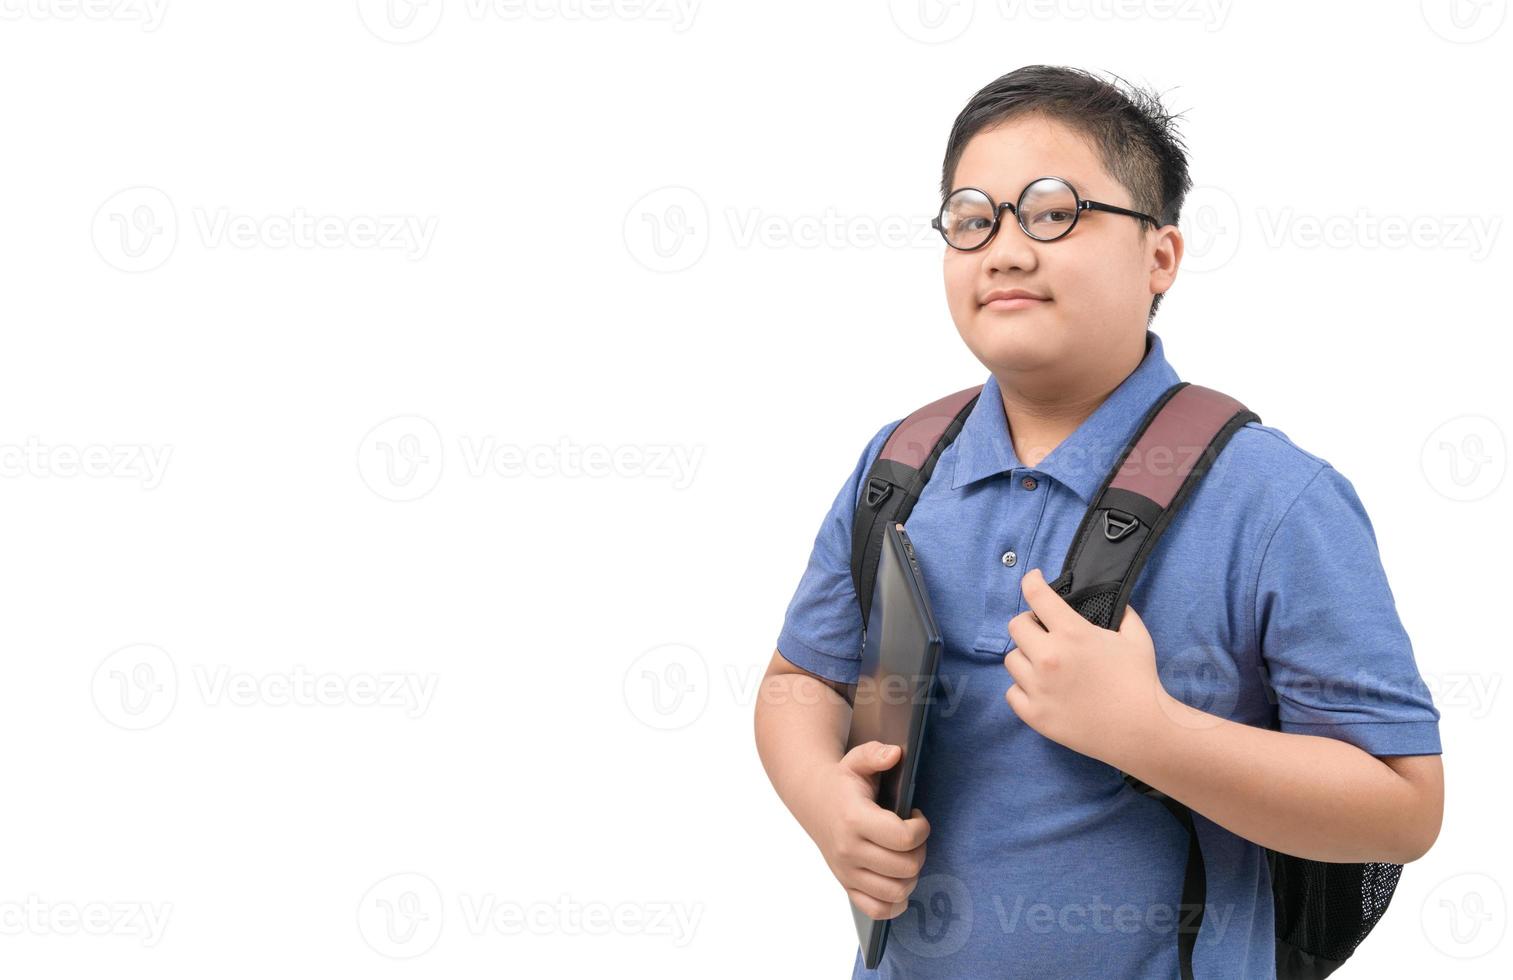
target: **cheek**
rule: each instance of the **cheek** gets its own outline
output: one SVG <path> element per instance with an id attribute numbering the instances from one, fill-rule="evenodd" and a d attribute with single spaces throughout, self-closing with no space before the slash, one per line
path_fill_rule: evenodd
<path id="1" fill-rule="evenodd" d="M 1067 253 L 1066 263 L 1061 272 L 1062 281 L 1074 284 L 1076 289 L 1068 290 L 1075 296 L 1075 304 L 1085 310 L 1096 310 L 1111 313 L 1128 305 L 1131 297 L 1138 291 L 1137 268 L 1125 251 L 1114 249 L 1101 250 L 1089 248 Z"/>
<path id="2" fill-rule="evenodd" d="M 976 304 L 978 269 L 975 259 L 959 253 L 949 253 L 943 261 L 943 275 L 948 307 L 957 316 L 969 316 L 975 312 Z"/>

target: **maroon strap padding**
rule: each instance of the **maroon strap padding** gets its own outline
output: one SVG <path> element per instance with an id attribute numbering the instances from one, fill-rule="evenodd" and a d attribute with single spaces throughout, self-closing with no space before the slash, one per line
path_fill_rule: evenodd
<path id="1" fill-rule="evenodd" d="M 951 422 L 968 402 L 982 391 L 982 384 L 949 395 L 918 409 L 903 420 L 888 437 L 878 457 L 891 460 L 917 469 L 921 467 L 935 447 Z"/>
<path id="2" fill-rule="evenodd" d="M 1199 458 L 1226 423 L 1245 408 L 1243 404 L 1227 395 L 1206 387 L 1190 384 L 1175 393 L 1161 409 L 1126 458 L 1109 486 L 1143 495 L 1164 509 L 1168 506 Z"/>

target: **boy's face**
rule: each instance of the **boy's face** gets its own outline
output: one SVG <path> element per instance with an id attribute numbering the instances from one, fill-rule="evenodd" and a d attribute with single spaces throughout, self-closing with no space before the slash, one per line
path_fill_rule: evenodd
<path id="1" fill-rule="evenodd" d="M 1029 238 L 1005 209 L 997 232 L 988 244 L 971 253 L 945 247 L 944 276 L 949 309 L 964 342 L 985 366 L 998 373 L 1069 377 L 1143 342 L 1151 299 L 1172 285 L 1183 244 L 1175 225 L 1153 230 L 1149 224 L 1127 216 L 1092 210 L 1082 212 L 1070 234 L 1049 243 Z M 951 188 L 977 187 L 997 202 L 1015 202 L 1026 184 L 1045 175 L 1068 179 L 1081 198 L 1136 210 L 1129 191 L 1104 170 L 1095 151 L 1078 132 L 1043 116 L 1033 115 L 1010 120 L 975 135 L 965 146 Z M 1022 288 L 1045 299 L 1012 309 L 995 309 L 982 302 L 991 290 Z"/>

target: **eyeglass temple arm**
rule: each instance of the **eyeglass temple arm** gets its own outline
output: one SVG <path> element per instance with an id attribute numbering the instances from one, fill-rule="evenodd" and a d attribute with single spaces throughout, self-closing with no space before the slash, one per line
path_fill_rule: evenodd
<path id="1" fill-rule="evenodd" d="M 1084 210 L 1097 210 L 1134 217 L 1148 221 L 1153 225 L 1159 225 L 1158 221 L 1153 217 L 1143 213 L 1126 209 L 1119 207 L 1089 200 L 1079 201 L 1079 207 Z"/>

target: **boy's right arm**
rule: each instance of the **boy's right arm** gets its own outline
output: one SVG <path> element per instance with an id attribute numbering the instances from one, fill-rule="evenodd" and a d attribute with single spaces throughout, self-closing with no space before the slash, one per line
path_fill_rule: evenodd
<path id="1" fill-rule="evenodd" d="M 757 699 L 755 726 L 758 753 L 778 795 L 821 851 L 833 874 L 859 909 L 874 919 L 891 919 L 904 912 L 924 861 L 929 825 L 917 807 L 907 821 L 876 805 L 877 774 L 896 765 L 900 748 L 871 741 L 846 752 L 854 688 L 811 673 L 788 661 L 775 649 Z"/>

